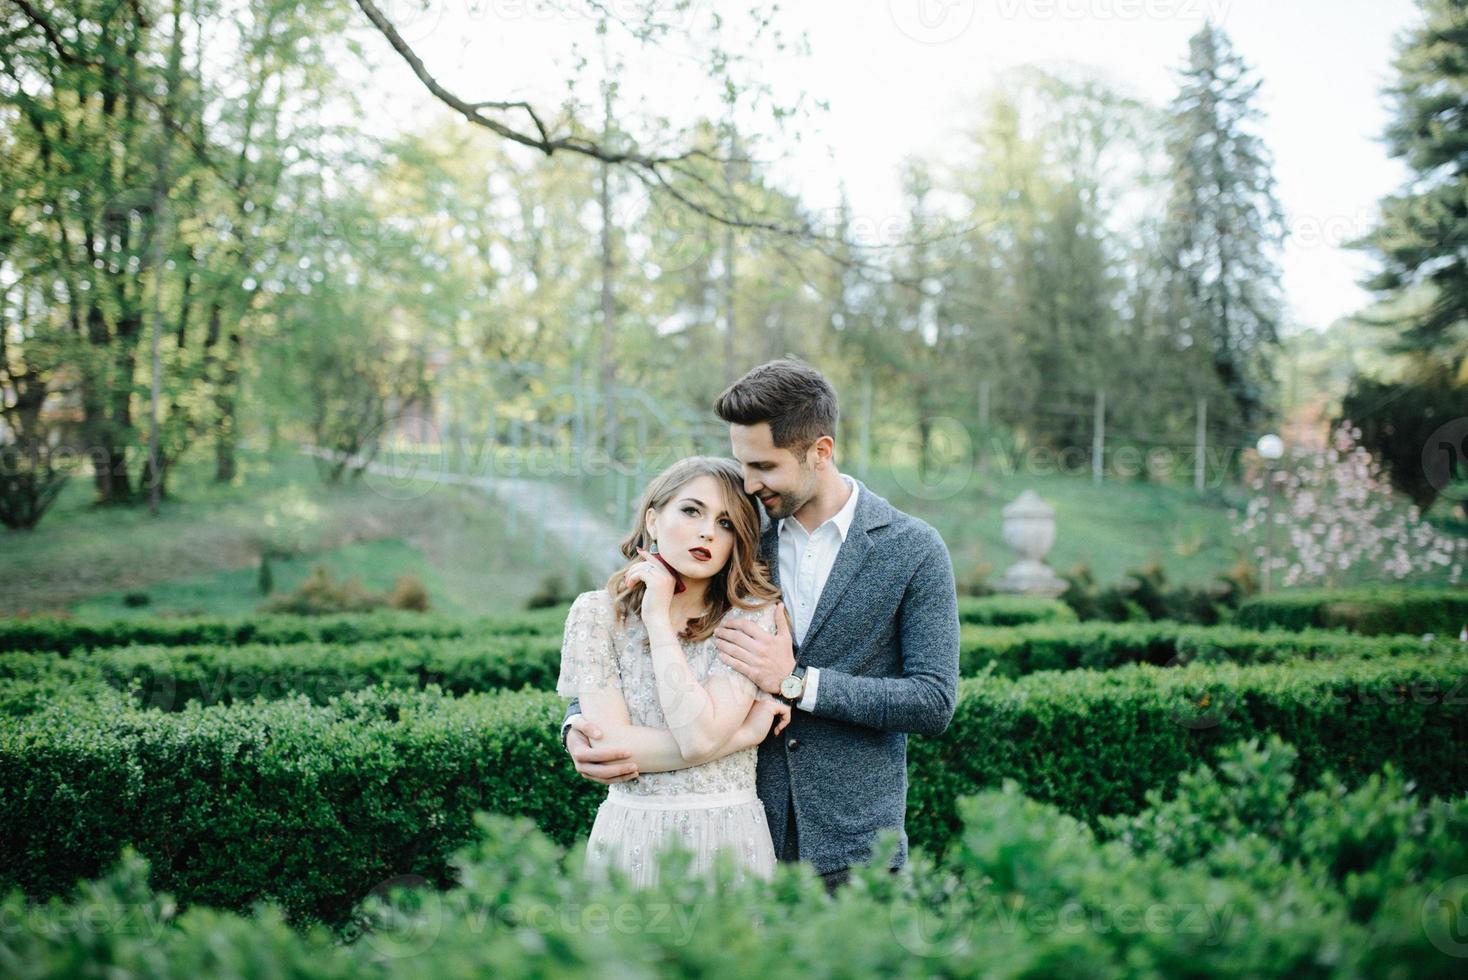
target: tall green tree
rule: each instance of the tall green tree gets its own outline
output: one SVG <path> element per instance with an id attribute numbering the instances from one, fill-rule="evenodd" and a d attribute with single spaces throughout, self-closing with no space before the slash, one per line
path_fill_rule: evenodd
<path id="1" fill-rule="evenodd" d="M 233 477 L 240 384 L 263 288 L 280 277 L 281 262 L 311 261 L 284 248 L 287 223 L 279 219 L 291 171 L 304 166 L 322 101 L 333 89 L 326 47 L 342 13 L 289 0 L 175 0 L 121 4 L 85 1 L 61 7 L 28 4 L 0 9 L 0 128 L 0 164 L 9 184 L 7 262 L 15 273 L 0 308 L 27 321 L 11 327 L 35 356 L 60 350 L 61 369 L 51 373 L 43 393 L 78 401 L 82 419 L 74 441 L 91 461 L 98 503 L 123 504 L 143 499 L 142 488 L 165 490 L 169 469 L 185 452 L 214 438 L 217 480 Z M 159 419 L 157 442 L 139 420 L 146 413 Z M 145 343 L 157 349 L 157 365 L 142 355 Z"/>
<path id="2" fill-rule="evenodd" d="M 1247 431 L 1266 424 L 1274 398 L 1273 358 L 1277 350 L 1282 316 L 1279 257 L 1285 236 L 1283 211 L 1276 197 L 1271 154 L 1253 126 L 1262 114 L 1255 101 L 1260 85 L 1221 29 L 1209 23 L 1190 39 L 1188 60 L 1169 113 L 1170 188 L 1161 238 L 1162 260 L 1167 276 L 1168 308 L 1178 342 L 1192 348 L 1209 368 L 1228 412 Z"/>
<path id="3" fill-rule="evenodd" d="M 1371 290 L 1408 300 L 1402 313 L 1367 318 L 1396 332 L 1392 353 L 1419 354 L 1446 360 L 1456 372 L 1468 361 L 1468 258 L 1463 246 L 1468 240 L 1468 117 L 1468 3 L 1463 0 L 1421 0 L 1423 22 L 1404 36 L 1395 61 L 1396 81 L 1387 88 L 1394 115 L 1384 134 L 1389 153 L 1409 166 L 1413 174 L 1404 189 L 1382 200 L 1377 226 L 1356 245 L 1367 249 L 1380 262 L 1380 270 L 1362 284 Z"/>
<path id="4" fill-rule="evenodd" d="M 1118 156 L 1132 140 L 1134 106 L 1123 96 L 1086 77 L 1069 77 L 1032 69 L 1008 73 L 983 99 L 977 120 L 965 134 L 963 163 L 951 168 L 947 186 L 962 203 L 963 238 L 942 245 L 945 305 L 954 321 L 947 361 L 963 364 L 970 376 L 957 417 L 974 417 L 983 397 L 994 415 L 1031 441 L 1059 448 L 1090 447 L 1090 406 L 1097 390 L 1115 391 L 1131 355 L 1123 348 L 1119 321 L 1122 257 L 1113 209 L 1118 183 L 1125 184 Z"/>
<path id="5" fill-rule="evenodd" d="M 131 502 L 135 489 L 128 470 L 127 449 L 136 442 L 134 377 L 144 326 L 144 278 L 149 242 L 146 220 L 159 133 L 148 97 L 154 78 L 146 58 L 158 53 L 150 19 L 141 6 L 83 1 L 63 9 L 5 6 L 0 49 L 0 98 L 10 136 L 4 170 L 17 182 L 8 219 L 19 231 L 6 256 L 23 278 L 16 288 L 27 293 L 25 328 L 39 336 L 32 344 L 61 347 L 81 405 L 81 446 L 93 462 L 98 503 Z"/>

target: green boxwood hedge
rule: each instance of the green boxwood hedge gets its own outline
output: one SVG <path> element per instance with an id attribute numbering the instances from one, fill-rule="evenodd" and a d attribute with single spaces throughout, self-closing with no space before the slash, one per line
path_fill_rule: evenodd
<path id="1" fill-rule="evenodd" d="M 1468 622 L 1468 589 L 1412 589 L 1380 587 L 1356 589 L 1286 592 L 1252 598 L 1242 603 L 1233 620 L 1235 625 L 1256 629 L 1277 628 L 1300 630 L 1311 628 L 1336 629 L 1371 635 L 1388 634 L 1432 634 L 1457 638 Z"/>
<path id="2" fill-rule="evenodd" d="M 1320 629 L 1297 632 L 1253 630 L 1227 626 L 1210 627 L 1162 621 L 1125 623 L 1044 623 L 1008 628 L 966 626 L 961 629 L 961 673 L 969 677 L 989 667 L 1000 675 L 1016 677 L 1039 670 L 1110 669 L 1135 662 L 1161 666 L 1199 662 L 1226 662 L 1256 664 L 1351 657 L 1378 658 L 1424 653 L 1446 656 L 1468 652 L 1468 645 L 1449 638 L 1426 643 L 1416 636 L 1368 637 Z"/>
<path id="3" fill-rule="evenodd" d="M 966 624 L 997 626 L 1011 626 L 1041 622 L 1074 622 L 1078 619 L 1071 607 L 1056 599 L 1048 599 L 1041 597 L 1006 595 L 994 595 L 982 597 L 959 596 L 957 605 L 960 622 Z"/>
<path id="4" fill-rule="evenodd" d="M 1110 671 L 1039 672 L 1014 680 L 993 677 L 962 680 L 954 719 L 943 737 L 909 739 L 908 829 L 914 840 L 940 851 L 958 828 L 953 800 L 964 793 L 1014 777 L 1024 792 L 1095 824 L 1100 817 L 1139 810 L 1149 789 L 1168 790 L 1179 773 L 1211 757 L 1222 743 L 1273 733 L 1295 744 L 1303 754 L 1302 778 L 1310 781 L 1327 768 L 1353 779 L 1393 761 L 1429 795 L 1454 795 L 1468 786 L 1468 657 L 1416 656 L 1377 660 L 1356 659 L 1250 666 L 1194 665 L 1175 670 L 1137 664 Z"/>
<path id="5" fill-rule="evenodd" d="M 439 693 L 381 688 L 350 693 L 324 707 L 299 697 L 165 713 L 138 709 L 126 699 L 65 702 L 0 727 L 0 816 L 7 829 L 0 837 L 0 868 L 6 880 L 34 894 L 58 894 L 80 878 L 94 877 L 130 841 L 153 862 L 158 885 L 189 901 L 242 910 L 258 898 L 272 898 L 295 914 L 335 921 L 374 883 L 402 870 L 444 881 L 448 853 L 468 838 L 474 810 L 533 815 L 545 831 L 564 844 L 588 828 L 603 789 L 576 776 L 554 734 L 558 700 L 548 694 L 448 697 Z"/>
<path id="6" fill-rule="evenodd" d="M 353 644 L 396 636 L 437 637 L 509 636 L 560 634 L 569 605 L 509 615 L 468 619 L 403 611 L 380 611 L 322 616 L 264 615 L 236 618 L 145 618 L 90 622 L 40 617 L 0 619 L 0 652 L 46 652 L 64 655 L 80 650 L 144 644 L 167 645 L 217 645 L 313 643 Z"/>
<path id="7" fill-rule="evenodd" d="M 355 646 L 308 643 L 304 644 L 188 647 L 138 646 L 79 652 L 61 660 L 50 654 L 14 654 L 0 658 L 0 693 L 8 680 L 15 682 L 15 691 L 27 680 L 57 690 L 61 678 L 72 684 L 104 683 L 120 690 L 131 690 L 140 704 L 166 711 L 178 710 L 191 700 L 207 705 L 302 694 L 315 704 L 325 704 L 331 697 L 350 691 L 381 685 L 418 689 L 434 684 L 451 694 L 524 688 L 553 690 L 559 668 L 561 638 L 557 636 L 485 636 L 468 638 L 391 637 Z M 0 694 L 0 714 L 22 714 L 43 699 L 12 697 L 13 710 L 4 711 L 4 695 Z"/>
<path id="8" fill-rule="evenodd" d="M 197 906 L 185 910 L 149 885 L 148 862 L 129 849 L 106 879 L 87 883 L 67 902 L 32 907 L 15 891 L 0 906 L 0 963 L 14 976 L 97 974 L 192 978 L 201 976 L 333 978 L 695 976 L 927 976 L 1458 977 L 1467 947 L 1454 919 L 1468 896 L 1468 799 L 1423 800 L 1390 768 L 1348 792 L 1332 779 L 1291 799 L 1293 748 L 1274 740 L 1224 747 L 1217 774 L 1205 766 L 1185 774 L 1176 799 L 1159 799 L 1130 823 L 1141 845 L 1098 839 L 1092 829 L 1056 809 L 1021 796 L 1014 782 L 958 801 L 963 828 L 942 866 L 918 850 L 898 876 L 883 871 L 895 837 L 880 839 L 875 861 L 853 869 L 852 882 L 831 899 L 806 865 L 781 865 L 771 883 L 718 884 L 677 874 L 686 856 L 674 850 L 661 857 L 662 885 L 644 890 L 584 881 L 581 849 L 565 853 L 525 819 L 478 813 L 468 844 L 451 856 L 452 888 L 439 893 L 406 886 L 367 898 L 341 931 L 291 929 L 275 905 L 259 905 L 249 917 Z"/>
<path id="9" fill-rule="evenodd" d="M 560 635 L 524 635 L 454 638 L 390 637 L 353 646 L 318 643 L 239 646 L 136 646 L 77 652 L 65 659 L 49 654 L 13 654 L 0 658 L 0 716 L 26 714 L 72 688 L 101 683 L 132 692 L 141 705 L 176 711 L 191 699 L 206 705 L 302 693 L 317 705 L 342 692 L 383 684 L 418 689 L 434 684 L 453 694 L 529 687 L 552 691 L 559 667 Z M 1078 668 L 1111 669 L 1131 663 L 1166 665 L 1206 662 L 1252 664 L 1350 658 L 1380 659 L 1421 653 L 1447 657 L 1464 650 L 1456 640 L 1425 645 L 1416 637 L 1364 637 L 1332 631 L 1281 632 L 1159 623 L 1039 623 L 1017 627 L 963 627 L 961 641 L 961 672 L 968 677 L 987 671 L 1015 678 L 1035 671 Z"/>
<path id="10" fill-rule="evenodd" d="M 569 606 L 563 605 L 519 613 L 470 619 L 392 610 L 322 616 L 260 615 L 238 618 L 187 617 L 174 619 L 145 617 L 93 622 L 51 618 L 0 619 L 0 652 L 50 652 L 65 655 L 75 651 L 134 645 L 186 646 L 263 644 L 272 645 L 310 643 L 353 644 L 399 636 L 451 638 L 455 637 L 561 635 Z M 1040 622 L 1075 622 L 1075 614 L 1061 601 L 1016 596 L 960 597 L 959 612 L 963 623 L 1003 626 Z"/>
<path id="11" fill-rule="evenodd" d="M 555 735 L 564 702 L 542 691 L 446 697 L 439 691 L 371 688 L 316 706 L 303 696 L 166 713 L 141 709 L 121 694 L 61 701 L 0 726 L 0 875 L 34 894 L 55 894 L 107 867 L 127 841 L 153 862 L 157 883 L 185 900 L 241 909 L 260 897 L 280 901 L 292 914 L 336 921 L 365 889 L 394 873 L 414 873 L 442 883 L 452 849 L 468 839 L 474 809 L 529 816 L 563 846 L 586 832 L 605 789 L 576 776 Z M 1406 656 L 1392 659 L 1248 667 L 1199 665 L 1172 671 L 1137 665 L 1108 672 L 1038 673 L 1016 680 L 988 677 L 963 680 L 954 721 L 940 738 L 910 738 L 908 830 L 913 845 L 941 853 L 958 831 L 957 797 L 1013 779 L 1026 793 L 1089 822 L 1143 807 L 1148 789 L 1166 790 L 1186 771 L 1241 737 L 1275 733 L 1301 747 L 1305 779 L 1329 767 L 1354 780 L 1392 761 L 1428 794 L 1454 794 L 1468 788 L 1467 660 Z"/>

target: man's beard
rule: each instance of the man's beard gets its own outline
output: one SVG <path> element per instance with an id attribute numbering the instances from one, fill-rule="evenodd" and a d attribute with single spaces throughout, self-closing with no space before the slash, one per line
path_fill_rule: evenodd
<path id="1" fill-rule="evenodd" d="M 789 516 L 799 509 L 799 505 L 792 507 L 789 503 L 789 499 L 784 495 L 779 495 L 777 505 L 774 509 L 766 508 L 767 513 L 771 521 L 779 521 Z"/>
<path id="2" fill-rule="evenodd" d="M 777 501 L 777 507 L 773 510 L 767 509 L 767 513 L 771 521 L 779 521 L 791 516 L 807 504 L 815 494 L 811 493 L 799 499 L 793 494 L 788 492 L 776 493 Z M 807 483 L 815 483 L 812 479 Z"/>

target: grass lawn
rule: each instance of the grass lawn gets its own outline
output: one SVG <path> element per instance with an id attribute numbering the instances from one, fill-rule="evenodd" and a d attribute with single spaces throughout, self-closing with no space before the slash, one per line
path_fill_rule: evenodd
<path id="1" fill-rule="evenodd" d="M 187 461 L 174 475 L 171 499 L 156 520 L 144 508 L 94 509 L 90 480 L 74 480 L 35 532 L 0 531 L 0 616 L 59 609 L 80 617 L 187 614 L 248 615 L 257 605 L 260 549 L 269 544 L 292 556 L 271 561 L 275 591 L 293 590 L 317 563 L 324 563 L 338 580 L 356 575 L 367 588 L 388 589 L 400 573 L 420 578 L 435 609 L 455 616 L 515 612 L 554 573 L 572 593 L 595 585 L 579 569 L 581 556 L 536 533 L 529 521 L 508 522 L 483 491 L 450 484 L 395 485 L 385 494 L 362 482 L 330 488 L 321 483 L 311 458 L 284 450 L 275 455 L 242 452 L 240 474 L 231 486 L 214 485 L 210 460 Z M 1015 559 L 1002 537 L 1002 508 L 1030 488 L 1056 509 L 1057 537 L 1048 561 L 1062 573 L 1086 562 L 1101 585 L 1115 584 L 1129 570 L 1157 560 L 1174 584 L 1205 584 L 1235 563 L 1247 546 L 1232 535 L 1229 506 L 1244 506 L 1243 492 L 1236 488 L 1196 495 L 1188 481 L 1171 486 L 1113 478 L 1096 487 L 1086 475 L 974 473 L 928 491 L 912 470 L 881 466 L 852 473 L 899 508 L 936 526 L 948 544 L 961 583 L 986 565 L 991 582 Z M 650 472 L 625 479 L 619 491 L 613 477 L 543 471 L 533 474 L 570 490 L 620 533 Z M 1447 533 L 1468 534 L 1441 506 L 1434 518 Z M 147 592 L 151 602 L 138 608 L 122 604 L 128 592 Z M 1447 571 L 1412 581 L 1414 585 L 1447 585 Z"/>
<path id="2" fill-rule="evenodd" d="M 1152 561 L 1160 562 L 1169 581 L 1179 584 L 1205 584 L 1230 567 L 1244 550 L 1230 533 L 1229 502 L 1216 493 L 1199 497 L 1189 485 L 1170 486 L 1112 479 L 1095 486 L 1087 476 L 977 474 L 948 497 L 925 493 L 915 473 L 882 468 L 863 480 L 899 508 L 937 527 L 951 551 L 957 577 L 963 579 L 985 563 L 990 566 L 989 579 L 997 579 L 1017 558 L 1002 536 L 1003 509 L 1030 488 L 1055 510 L 1056 537 L 1046 561 L 1060 572 L 1068 571 L 1081 562 L 1089 566 L 1098 583 L 1117 583 L 1127 571 Z"/>
<path id="3" fill-rule="evenodd" d="M 171 477 L 170 499 L 154 519 L 144 508 L 93 508 L 90 479 L 73 480 L 34 532 L 0 531 L 0 615 L 64 610 L 76 616 L 110 618 L 123 615 L 248 614 L 261 599 L 257 587 L 260 549 L 267 544 L 287 550 L 293 557 L 271 561 L 275 591 L 294 589 L 318 561 L 327 565 L 336 579 L 357 575 L 368 588 L 388 589 L 398 574 L 415 574 L 425 585 L 434 609 L 450 614 L 479 615 L 519 610 L 548 574 L 559 573 L 568 584 L 576 582 L 576 558 L 548 545 L 540 549 L 523 524 L 516 533 L 507 526 L 488 495 L 468 487 L 424 483 L 416 496 L 401 492 L 385 495 L 362 483 L 327 488 L 318 478 L 312 459 L 285 450 L 272 456 L 244 451 L 237 480 L 227 487 L 213 483 L 211 459 L 186 460 Z M 134 608 L 122 604 L 124 593 L 148 592 L 150 605 Z"/>
<path id="4" fill-rule="evenodd" d="M 996 578 L 1016 559 L 1002 537 L 1002 508 L 1030 488 L 1056 509 L 1057 533 L 1049 562 L 1062 571 L 1084 560 L 1102 584 L 1118 581 L 1126 571 L 1153 559 L 1162 561 L 1169 580 L 1179 583 L 1204 583 L 1233 564 L 1238 553 L 1229 530 L 1228 505 L 1217 496 L 1201 498 L 1188 486 L 1169 486 L 1112 480 L 1095 487 L 1087 477 L 992 474 L 984 478 L 973 472 L 967 479 L 928 493 L 914 471 L 878 465 L 872 471 L 846 470 L 900 509 L 930 522 L 943 536 L 952 554 L 956 573 L 961 580 L 985 562 L 992 566 L 989 577 Z M 611 514 L 607 477 L 566 477 L 585 503 L 605 510 L 619 528 L 629 519 Z M 652 472 L 635 476 L 627 493 L 629 511 Z"/>
<path id="5" fill-rule="evenodd" d="M 922 518 L 938 529 L 948 544 L 960 582 L 987 564 L 991 583 L 1017 558 L 1002 538 L 1003 508 L 1030 488 L 1055 509 L 1056 537 L 1047 562 L 1064 573 L 1085 562 L 1100 585 L 1117 584 L 1128 571 L 1153 561 L 1161 563 L 1167 580 L 1174 584 L 1206 585 L 1248 554 L 1250 543 L 1233 535 L 1229 507 L 1242 511 L 1247 505 L 1247 490 L 1234 486 L 1195 492 L 1190 479 L 1164 485 L 1110 476 L 1098 486 L 1086 475 L 991 472 L 983 477 L 975 470 L 929 492 L 914 469 L 880 465 L 866 472 L 852 466 L 846 470 L 905 512 Z M 628 525 L 629 516 L 619 516 L 610 495 L 615 484 L 607 476 L 560 475 L 587 504 L 605 512 L 618 529 Z M 1445 500 L 1431 514 L 1442 532 L 1468 537 L 1468 525 L 1454 519 Z M 623 490 L 629 512 L 653 471 L 633 476 Z M 1440 586 L 1449 584 L 1446 568 L 1431 575 L 1412 578 L 1411 585 Z M 1336 583 L 1342 586 L 1378 581 L 1363 577 Z"/>

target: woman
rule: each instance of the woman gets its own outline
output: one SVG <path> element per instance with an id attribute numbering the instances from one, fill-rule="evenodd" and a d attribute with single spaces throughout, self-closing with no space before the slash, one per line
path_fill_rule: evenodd
<path id="1" fill-rule="evenodd" d="M 790 705 L 768 695 L 718 657 L 712 634 L 722 622 L 746 617 L 775 634 L 774 601 L 779 595 L 758 555 L 759 517 L 753 497 L 744 493 L 741 467 L 732 460 L 698 456 L 676 462 L 651 482 L 638 508 L 636 525 L 620 548 L 625 557 L 636 560 L 613 575 L 604 589 L 580 594 L 571 607 L 565 630 L 557 691 L 563 697 L 579 697 L 581 712 L 601 730 L 603 738 L 631 748 L 641 773 L 637 779 L 612 785 L 598 811 L 587 845 L 586 872 L 604 878 L 607 867 L 618 867 L 638 886 L 657 883 L 657 854 L 675 839 L 694 853 L 694 872 L 710 872 L 716 851 L 732 853 L 738 878 L 772 875 L 776 860 L 764 811 L 755 791 L 756 750 L 778 718 L 777 733 L 789 722 Z"/>

